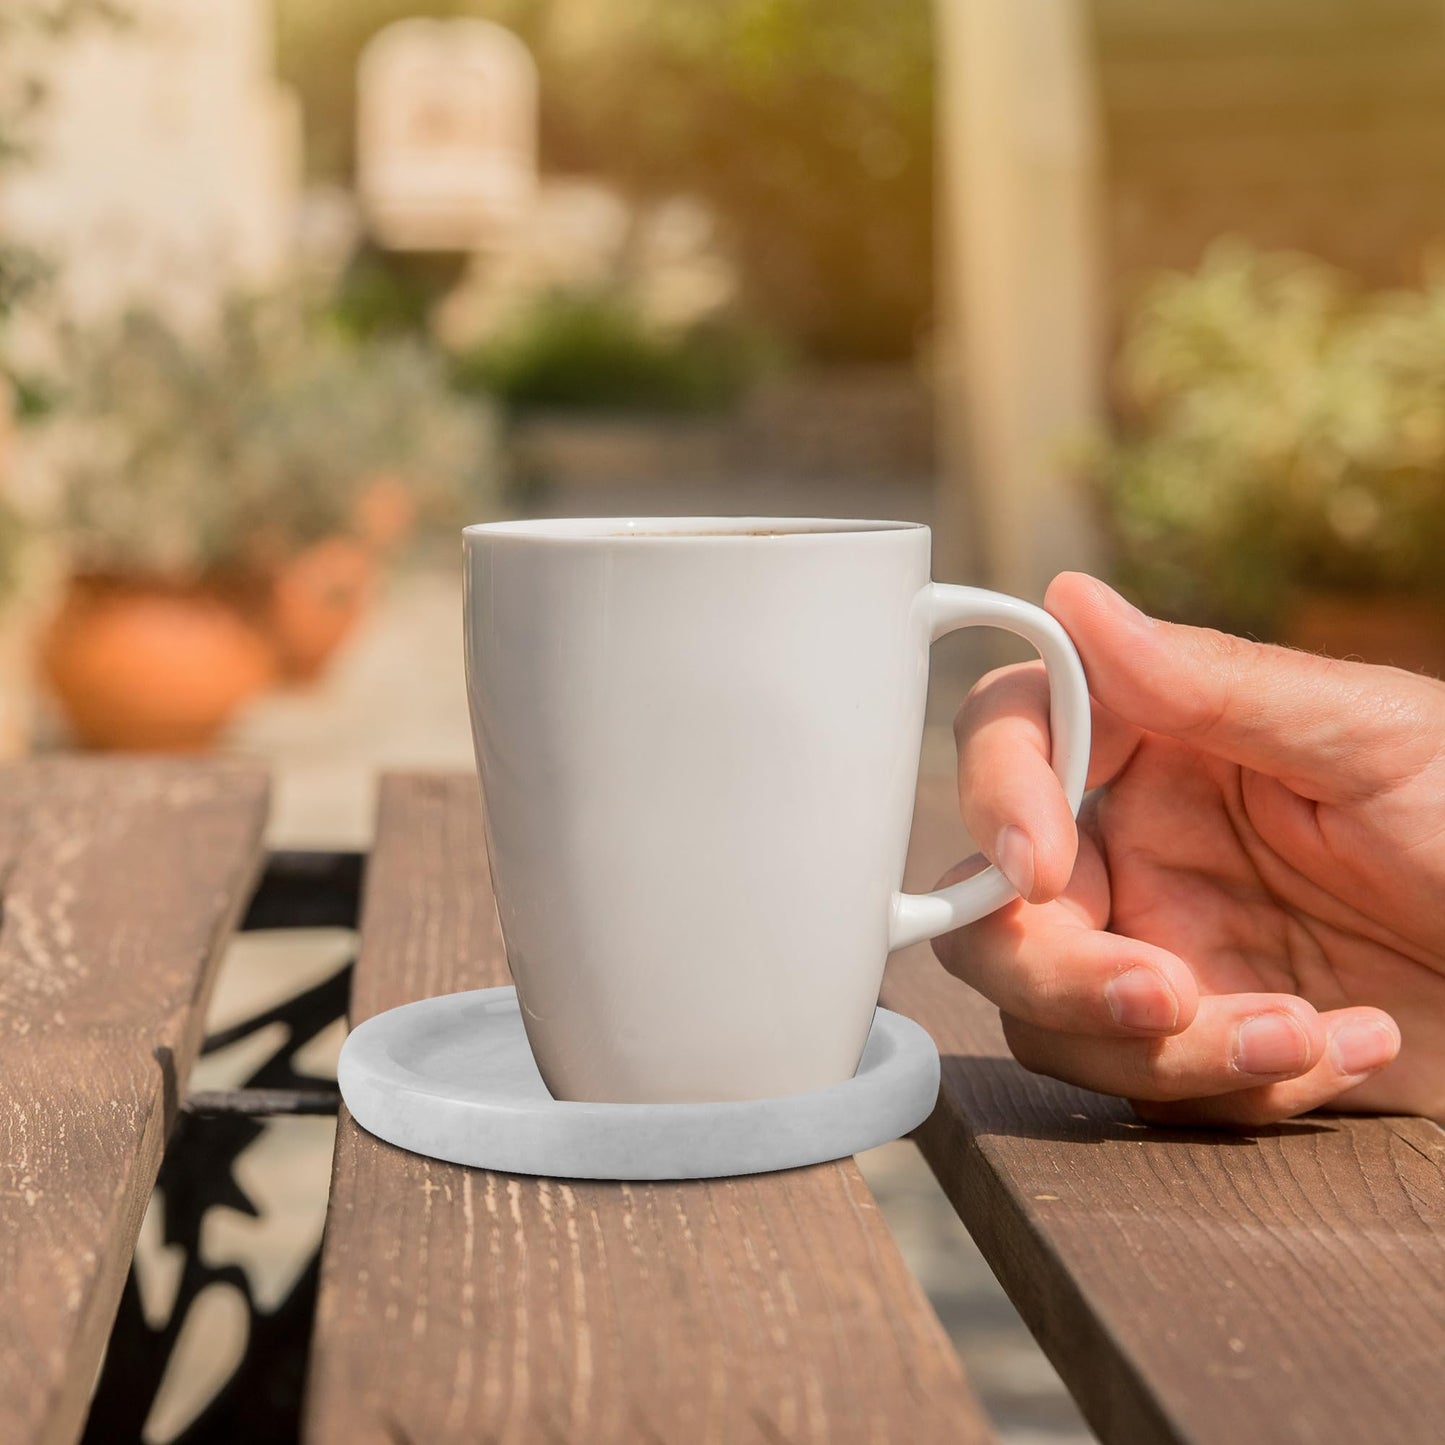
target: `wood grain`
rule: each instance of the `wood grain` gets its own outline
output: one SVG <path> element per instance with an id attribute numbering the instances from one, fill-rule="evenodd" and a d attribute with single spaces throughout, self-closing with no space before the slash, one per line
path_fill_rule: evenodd
<path id="1" fill-rule="evenodd" d="M 995 1011 L 918 949 L 891 965 L 883 1001 L 928 1026 L 945 1058 L 940 1104 L 919 1142 L 974 1237 L 1104 1441 L 1240 1445 L 1241 1441 L 1438 1443 L 1445 1431 L 1445 1132 L 1423 1120 L 1316 1117 L 1248 1135 L 1158 1130 L 1140 1125 L 1123 1103 L 1028 1075 L 1007 1057 Z M 960 831 L 951 784 L 925 790 L 915 826 L 911 885 L 926 888 L 955 857 Z"/>
<path id="2" fill-rule="evenodd" d="M 983 1441 L 987 1434 L 943 1330 L 906 1269 L 852 1161 L 800 1171 L 717 1182 L 640 1186 L 538 1180 L 469 1170 L 413 1156 L 372 1139 L 343 1114 L 338 1136 L 309 1389 L 306 1437 L 313 1445 L 445 1445 L 449 1442 L 720 1442 Z M 476 783 L 469 776 L 387 779 L 367 884 L 352 1022 L 411 998 L 508 980 L 487 877 Z"/>
<path id="3" fill-rule="evenodd" d="M 59 1445 L 77 1438 L 176 1104 L 198 1047 L 213 969 L 259 868 L 267 786 L 263 773 L 240 765 L 128 759 L 58 759 L 0 768 L 0 1316 L 0 1440 L 7 1445 Z"/>

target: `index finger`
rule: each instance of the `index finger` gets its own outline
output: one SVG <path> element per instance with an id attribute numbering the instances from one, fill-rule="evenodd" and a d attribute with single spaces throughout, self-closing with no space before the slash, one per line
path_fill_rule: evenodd
<path id="1" fill-rule="evenodd" d="M 1000 868 L 1025 900 L 1037 903 L 1057 896 L 1070 880 L 1078 843 L 1073 817 L 1059 781 L 1050 766 L 1049 688 L 1043 663 L 1031 662 L 991 672 L 975 686 L 955 717 L 960 805 L 965 826 L 983 853 Z M 1132 756 L 1142 733 L 1093 701 L 1093 746 L 1086 786 L 1097 787 L 1116 776 Z"/>
<path id="2" fill-rule="evenodd" d="M 1148 618 L 1105 584 L 1084 574 L 1062 573 L 1049 586 L 1045 605 L 1067 628 L 1084 662 L 1092 692 L 1117 714 L 1152 732 L 1169 735 L 1233 763 L 1275 776 L 1302 795 L 1318 801 L 1369 794 L 1428 764 L 1435 756 L 1440 683 L 1393 669 L 1330 659 L 1203 629 Z"/>

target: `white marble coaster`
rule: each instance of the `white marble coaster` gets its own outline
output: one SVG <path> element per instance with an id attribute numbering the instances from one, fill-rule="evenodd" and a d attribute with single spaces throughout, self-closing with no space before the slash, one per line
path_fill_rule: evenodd
<path id="1" fill-rule="evenodd" d="M 521 1174 L 611 1180 L 704 1178 L 784 1169 L 843 1157 L 897 1138 L 923 1121 L 933 1109 L 939 1085 L 939 1058 L 929 1034 L 906 1017 L 878 1008 L 857 1075 L 847 1082 L 810 1092 L 772 1099 L 711 1104 L 610 1104 L 554 1101 L 529 1051 L 514 987 L 459 993 L 415 1002 L 372 1017 L 353 1030 L 341 1053 L 338 1073 L 340 1092 L 357 1122 L 383 1140 L 420 1154 L 456 1163 Z"/>

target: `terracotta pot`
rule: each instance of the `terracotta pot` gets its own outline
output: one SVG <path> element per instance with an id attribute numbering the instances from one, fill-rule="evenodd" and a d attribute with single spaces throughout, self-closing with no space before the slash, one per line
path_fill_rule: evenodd
<path id="1" fill-rule="evenodd" d="M 316 680 L 337 650 L 353 632 L 375 597 L 378 567 L 373 553 L 361 542 L 346 536 L 324 539 L 294 556 L 276 573 L 266 617 L 267 628 L 274 645 L 283 676 L 294 683 Z"/>
<path id="2" fill-rule="evenodd" d="M 1336 657 L 1390 665 L 1438 676 L 1445 676 L 1445 602 L 1409 597 L 1362 594 L 1308 593 L 1298 599 L 1287 618 L 1282 640 L 1290 645 Z"/>
<path id="3" fill-rule="evenodd" d="M 405 479 L 398 474 L 382 473 L 371 478 L 361 489 L 354 507 L 355 526 L 360 536 L 373 550 L 383 553 L 395 552 L 405 543 L 415 527 L 417 510 L 415 499 Z"/>
<path id="4" fill-rule="evenodd" d="M 209 746 L 241 705 L 267 688 L 275 678 L 274 654 L 267 641 L 236 604 L 207 589 L 117 580 L 76 578 L 70 582 L 61 607 L 40 640 L 40 664 L 78 740 L 90 748 L 153 751 L 196 751 Z"/>

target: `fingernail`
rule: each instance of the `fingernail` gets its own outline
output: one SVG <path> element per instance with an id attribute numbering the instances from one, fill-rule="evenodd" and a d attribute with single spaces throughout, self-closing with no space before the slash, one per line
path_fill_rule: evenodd
<path id="1" fill-rule="evenodd" d="M 1349 1075 L 1357 1075 L 1372 1072 L 1390 1062 L 1398 1051 L 1399 1039 L 1395 1029 L 1380 1021 L 1357 1020 L 1343 1023 L 1332 1034 L 1330 1044 L 1333 1061 L 1340 1072 Z"/>
<path id="2" fill-rule="evenodd" d="M 1168 1033 L 1177 1023 L 1179 1008 L 1177 997 L 1168 982 L 1153 968 L 1137 966 L 1112 979 L 1106 986 L 1104 992 L 1109 1010 L 1116 1024 L 1122 1027 L 1156 1033 Z"/>
<path id="3" fill-rule="evenodd" d="M 1034 849 L 1031 841 L 1022 830 L 1012 825 L 1005 825 L 998 834 L 994 856 L 996 865 L 1020 896 L 1027 899 L 1032 890 L 1034 882 Z"/>
<path id="4" fill-rule="evenodd" d="M 1241 1073 L 1263 1076 L 1296 1074 L 1304 1069 L 1309 1059 L 1309 1040 L 1299 1022 L 1286 1013 L 1271 1013 L 1247 1019 L 1238 1027 L 1235 1038 L 1234 1067 Z"/>

